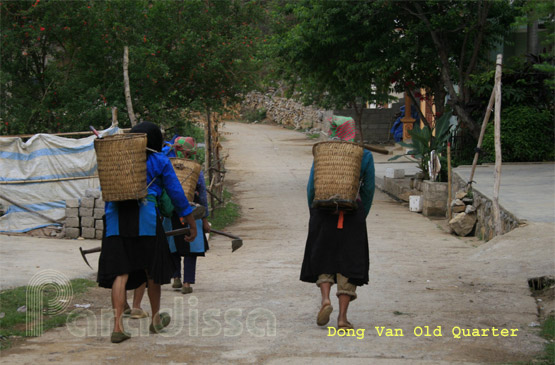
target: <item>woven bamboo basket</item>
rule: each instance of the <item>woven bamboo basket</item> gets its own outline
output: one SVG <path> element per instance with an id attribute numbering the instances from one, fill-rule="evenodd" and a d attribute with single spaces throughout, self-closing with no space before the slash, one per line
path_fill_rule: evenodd
<path id="1" fill-rule="evenodd" d="M 201 169 L 201 165 L 197 162 L 184 158 L 170 158 L 176 174 L 181 184 L 187 198 L 189 202 L 193 202 L 196 187 L 200 173 Z"/>
<path id="2" fill-rule="evenodd" d="M 312 206 L 322 208 L 352 210 L 357 209 L 356 200 L 359 188 L 360 169 L 363 153 L 363 147 L 355 143 L 340 141 L 327 141 L 318 143 L 313 146 L 314 166 L 314 179 L 315 195 Z"/>
<path id="3" fill-rule="evenodd" d="M 103 201 L 117 201 L 141 199 L 147 196 L 146 151 L 147 139 L 146 134 L 138 133 L 133 134 L 121 134 L 95 139 L 94 144 L 97 159 L 98 171 L 102 194 Z"/>

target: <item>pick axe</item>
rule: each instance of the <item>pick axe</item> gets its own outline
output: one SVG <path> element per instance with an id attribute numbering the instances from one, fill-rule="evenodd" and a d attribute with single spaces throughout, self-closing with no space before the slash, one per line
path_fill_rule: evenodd
<path id="1" fill-rule="evenodd" d="M 219 231 L 212 229 L 211 232 L 217 234 L 225 236 L 233 239 L 232 242 L 232 253 L 242 247 L 244 241 L 240 237 L 233 235 L 229 233 Z M 79 247 L 80 252 L 85 263 L 92 269 L 93 269 L 89 263 L 86 257 L 87 254 L 99 252 L 101 251 L 101 246 L 90 249 L 83 250 L 82 247 Z M 189 233 L 189 228 L 179 228 L 165 233 L 167 237 Z"/>

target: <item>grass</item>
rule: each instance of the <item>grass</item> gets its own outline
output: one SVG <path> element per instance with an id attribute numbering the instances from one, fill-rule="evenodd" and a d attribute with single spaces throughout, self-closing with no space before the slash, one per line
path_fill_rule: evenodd
<path id="1" fill-rule="evenodd" d="M 549 315 L 542 324 L 541 329 L 540 335 L 547 340 L 550 341 L 544 348 L 544 354 L 539 357 L 537 362 L 533 362 L 536 364 L 555 364 L 555 315 Z"/>
<path id="2" fill-rule="evenodd" d="M 310 133 L 312 134 L 308 134 L 307 137 L 309 139 L 318 139 L 320 137 L 320 133 Z"/>
<path id="3" fill-rule="evenodd" d="M 209 220 L 213 228 L 217 230 L 221 230 L 227 226 L 233 224 L 240 216 L 239 204 L 234 203 L 231 199 L 232 195 L 228 190 L 224 190 L 223 198 L 224 204 L 217 207 L 213 211 Z"/>
<path id="4" fill-rule="evenodd" d="M 34 323 L 40 318 L 37 314 L 42 313 L 42 327 L 36 332 L 41 333 L 49 329 L 65 325 L 68 319 L 66 312 L 62 306 L 71 304 L 76 295 L 84 293 L 91 287 L 97 285 L 94 281 L 83 279 L 75 279 L 70 281 L 71 285 L 71 291 L 62 285 L 48 284 L 42 284 L 39 289 L 35 290 L 31 288 L 29 299 L 36 299 L 27 301 L 28 297 L 28 287 L 24 286 L 12 289 L 6 290 L 0 292 L 0 312 L 4 314 L 0 321 L 0 350 L 4 350 L 10 347 L 12 342 L 9 338 L 14 336 L 23 337 L 33 337 L 26 332 L 26 324 L 28 315 Z M 26 311 L 22 311 L 22 306 L 27 306 Z M 65 298 L 59 301 L 60 297 Z"/>

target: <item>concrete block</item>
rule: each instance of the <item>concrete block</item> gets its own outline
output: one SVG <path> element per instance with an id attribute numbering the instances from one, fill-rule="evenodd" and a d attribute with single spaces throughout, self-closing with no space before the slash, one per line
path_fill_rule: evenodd
<path id="1" fill-rule="evenodd" d="M 95 228 L 98 230 L 103 230 L 104 228 L 103 220 L 101 218 L 100 220 L 96 220 L 95 223 Z"/>
<path id="2" fill-rule="evenodd" d="M 66 238 L 71 239 L 75 239 L 79 237 L 80 235 L 80 229 L 78 228 L 66 228 L 65 230 L 65 234 Z"/>
<path id="3" fill-rule="evenodd" d="M 390 178 L 396 178 L 394 179 L 404 178 L 405 176 L 405 170 L 403 169 L 401 169 L 387 168 L 385 177 Z"/>
<path id="4" fill-rule="evenodd" d="M 94 217 L 82 217 L 81 220 L 81 227 L 84 228 L 94 228 L 95 226 L 95 221 Z"/>
<path id="5" fill-rule="evenodd" d="M 73 217 L 79 217 L 79 208 L 66 208 L 66 218 Z"/>
<path id="6" fill-rule="evenodd" d="M 65 226 L 71 228 L 79 228 L 80 226 L 80 221 L 78 217 L 67 217 L 65 221 Z"/>
<path id="7" fill-rule="evenodd" d="M 105 202 L 100 198 L 96 199 L 95 198 L 95 203 L 94 208 L 98 208 L 103 209 L 105 208 Z"/>
<path id="8" fill-rule="evenodd" d="M 102 239 L 103 231 L 104 230 L 97 230 L 99 229 L 95 230 L 95 235 L 96 239 L 100 240 Z"/>
<path id="9" fill-rule="evenodd" d="M 96 198 L 94 199 L 100 198 L 101 194 L 100 190 L 98 189 L 86 189 L 85 192 L 85 196 L 88 198 Z"/>
<path id="10" fill-rule="evenodd" d="M 104 209 L 96 208 L 95 207 L 93 214 L 94 218 L 97 219 L 102 219 L 102 218 L 104 214 Z"/>
<path id="11" fill-rule="evenodd" d="M 78 198 L 71 198 L 73 199 L 68 199 L 64 202 L 66 203 L 66 208 L 79 208 L 79 205 L 80 203 Z"/>
<path id="12" fill-rule="evenodd" d="M 421 196 L 417 195 L 411 195 L 409 198 L 409 211 L 416 212 L 422 212 L 423 206 L 423 200 Z"/>
<path id="13" fill-rule="evenodd" d="M 92 217 L 93 215 L 93 210 L 92 208 L 88 208 L 80 207 L 79 210 L 79 216 L 82 217 Z"/>
<path id="14" fill-rule="evenodd" d="M 96 232 L 95 228 L 82 228 L 82 237 L 86 239 L 95 239 L 96 237 Z"/>
<path id="15" fill-rule="evenodd" d="M 86 197 L 85 197 L 81 199 L 81 202 L 80 207 L 85 208 L 94 208 L 94 203 L 95 205 L 94 198 Z"/>

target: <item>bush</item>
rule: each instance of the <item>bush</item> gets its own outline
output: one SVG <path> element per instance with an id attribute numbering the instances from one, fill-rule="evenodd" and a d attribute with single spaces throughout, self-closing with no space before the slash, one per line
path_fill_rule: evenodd
<path id="1" fill-rule="evenodd" d="M 257 121 L 261 121 L 266 118 L 266 109 L 262 108 L 260 109 L 254 110 L 250 110 L 243 113 L 243 117 L 246 121 L 251 123 Z"/>
<path id="2" fill-rule="evenodd" d="M 503 161 L 520 162 L 549 161 L 554 160 L 554 144 L 555 140 L 553 120 L 553 114 L 548 110 L 540 110 L 532 106 L 519 105 L 521 106 L 511 106 L 502 110 L 501 121 L 501 135 L 502 157 Z M 488 125 L 482 146 L 484 153 L 482 157 L 485 162 L 493 162 L 495 159 L 494 128 L 493 117 Z"/>

